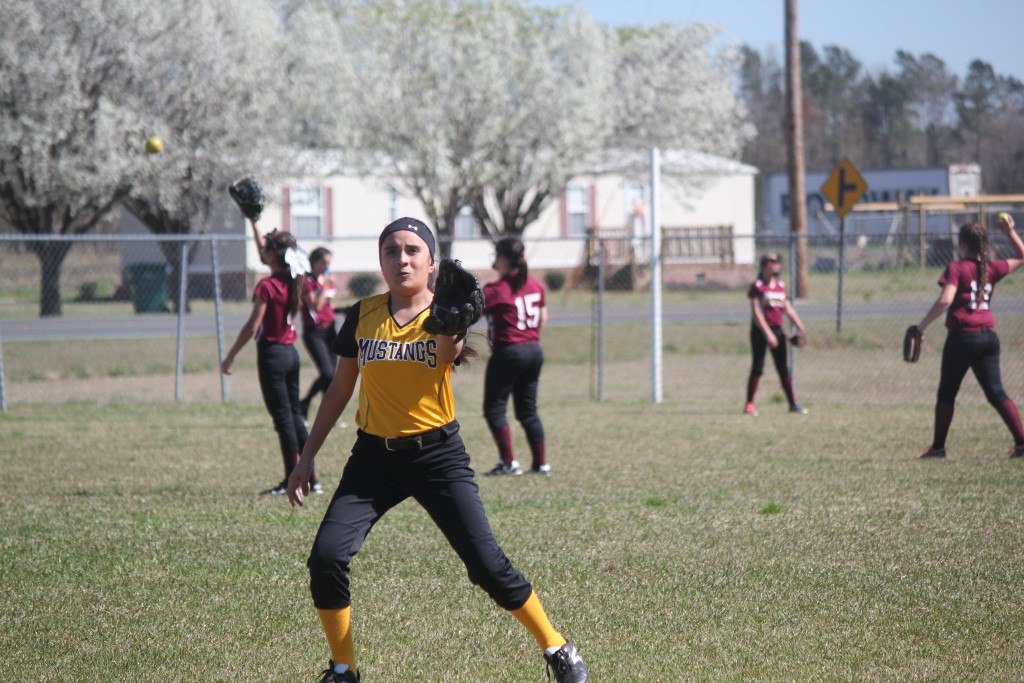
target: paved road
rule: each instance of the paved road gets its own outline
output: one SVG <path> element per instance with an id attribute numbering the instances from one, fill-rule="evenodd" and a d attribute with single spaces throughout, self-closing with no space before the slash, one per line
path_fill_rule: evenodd
<path id="1" fill-rule="evenodd" d="M 172 338 L 177 336 L 177 317 L 172 314 L 144 314 L 133 316 L 117 317 L 0 319 L 0 338 L 4 341 L 30 341 L 92 339 Z M 727 308 L 709 305 L 666 305 L 663 310 L 665 322 L 724 323 L 745 323 L 749 318 L 749 308 L 742 302 Z M 859 301 L 844 304 L 843 320 L 870 318 L 901 319 L 909 323 L 920 318 L 932 303 L 932 300 L 875 303 Z M 550 309 L 549 325 L 554 326 L 589 325 L 592 314 L 590 307 L 554 307 Z M 638 306 L 609 306 L 605 312 L 605 323 L 644 322 L 649 319 L 650 306 L 647 302 Z M 797 310 L 805 321 L 835 320 L 835 303 L 797 303 Z M 185 336 L 213 336 L 217 333 L 213 316 L 187 315 L 185 319 Z M 224 316 L 222 328 L 226 338 L 232 339 L 246 319 L 247 314 L 232 314 Z M 1024 312 L 1024 299 L 998 302 L 998 312 Z"/>

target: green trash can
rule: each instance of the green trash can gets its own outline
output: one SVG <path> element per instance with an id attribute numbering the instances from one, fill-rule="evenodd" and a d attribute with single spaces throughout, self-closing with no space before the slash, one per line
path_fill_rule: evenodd
<path id="1" fill-rule="evenodd" d="M 165 265 L 156 263 L 138 263 L 129 266 L 130 284 L 130 290 L 134 307 L 136 313 L 168 312 L 167 274 Z"/>

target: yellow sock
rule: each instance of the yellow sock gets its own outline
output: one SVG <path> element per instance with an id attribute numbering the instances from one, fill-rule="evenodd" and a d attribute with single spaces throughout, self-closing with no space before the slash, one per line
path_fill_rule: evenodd
<path id="1" fill-rule="evenodd" d="M 356 671 L 354 649 L 350 625 L 351 606 L 338 609 L 317 609 L 328 644 L 335 664 L 347 664 L 352 672 Z"/>
<path id="2" fill-rule="evenodd" d="M 529 597 L 522 607 L 511 611 L 513 616 L 530 631 L 542 649 L 559 648 L 567 642 L 565 638 L 554 629 L 538 597 L 535 592 L 531 592 Z"/>

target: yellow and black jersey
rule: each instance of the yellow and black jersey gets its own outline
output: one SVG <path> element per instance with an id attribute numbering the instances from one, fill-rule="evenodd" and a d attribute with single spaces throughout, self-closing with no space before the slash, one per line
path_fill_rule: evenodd
<path id="1" fill-rule="evenodd" d="M 429 313 L 429 307 L 404 326 L 399 326 L 391 315 L 389 292 L 361 300 L 350 309 L 332 348 L 339 356 L 356 359 L 360 375 L 359 404 L 356 419 L 357 426 L 366 433 L 382 437 L 400 437 L 422 433 L 450 423 L 456 418 L 450 381 L 452 363 L 441 362 L 438 357 L 436 337 L 422 330 L 422 323 Z"/>

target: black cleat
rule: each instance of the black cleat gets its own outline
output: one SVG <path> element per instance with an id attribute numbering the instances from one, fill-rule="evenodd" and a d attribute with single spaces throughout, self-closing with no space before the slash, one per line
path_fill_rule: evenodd
<path id="1" fill-rule="evenodd" d="M 288 479 L 283 479 L 280 483 L 273 487 L 264 490 L 259 493 L 262 495 L 285 495 L 287 492 Z"/>
<path id="2" fill-rule="evenodd" d="M 339 674 L 334 671 L 334 664 L 333 660 L 329 660 L 329 664 L 326 670 L 322 672 L 321 676 L 316 683 L 359 683 L 361 676 L 356 672 L 354 672 L 350 669 L 343 674 Z"/>
<path id="3" fill-rule="evenodd" d="M 550 681 L 551 671 L 554 671 L 556 683 L 587 683 L 590 679 L 588 670 L 573 643 L 568 642 L 551 655 L 544 654 L 547 665 L 548 677 Z"/>
<path id="4" fill-rule="evenodd" d="M 485 473 L 485 476 L 514 476 L 524 474 L 517 460 L 514 460 L 510 463 L 498 462 L 500 463 L 491 470 Z"/>
<path id="5" fill-rule="evenodd" d="M 919 455 L 918 454 L 918 459 L 942 459 L 946 457 L 946 452 L 944 448 L 935 449 L 931 447 Z"/>

